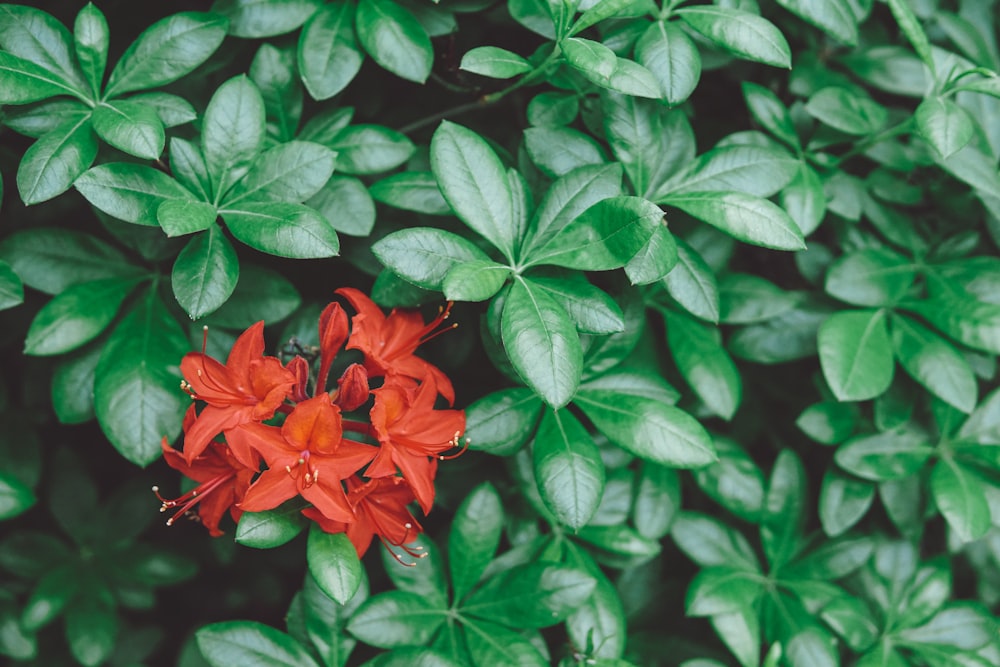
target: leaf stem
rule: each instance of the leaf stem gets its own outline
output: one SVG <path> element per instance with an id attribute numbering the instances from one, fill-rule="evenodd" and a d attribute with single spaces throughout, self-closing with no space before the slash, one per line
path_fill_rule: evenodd
<path id="1" fill-rule="evenodd" d="M 408 134 L 453 116 L 488 107 L 498 102 L 512 92 L 533 82 L 538 76 L 544 72 L 560 53 L 557 46 L 539 65 L 509 86 L 499 91 L 484 95 L 472 102 L 461 104 L 446 110 L 417 120 L 398 129 L 402 134 Z"/>

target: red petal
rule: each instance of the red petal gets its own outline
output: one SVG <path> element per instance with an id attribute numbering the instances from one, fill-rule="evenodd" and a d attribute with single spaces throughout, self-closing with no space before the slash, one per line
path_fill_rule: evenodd
<path id="1" fill-rule="evenodd" d="M 321 392 L 326 390 L 326 383 L 329 369 L 337 354 L 343 346 L 348 336 L 348 317 L 340 305 L 334 302 L 329 304 L 321 314 L 319 324 L 321 358 L 316 391 Z"/>
<path id="2" fill-rule="evenodd" d="M 342 410 L 348 412 L 359 408 L 367 401 L 370 394 L 367 370 L 361 365 L 356 363 L 349 366 L 338 380 L 338 390 L 336 395 L 335 402 Z"/>
<path id="3" fill-rule="evenodd" d="M 252 512 L 272 509 L 298 494 L 296 481 L 283 469 L 273 468 L 263 472 L 249 488 L 239 505 L 239 509 Z"/>
<path id="4" fill-rule="evenodd" d="M 252 360 L 262 358 L 265 347 L 263 336 L 264 321 L 259 321 L 248 328 L 237 338 L 228 356 L 226 366 L 243 378 Z"/>
<path id="5" fill-rule="evenodd" d="M 255 461 L 256 452 L 263 458 L 270 468 L 277 468 L 283 471 L 285 466 L 298 459 L 302 452 L 292 444 L 287 442 L 278 427 L 255 423 L 247 423 L 226 432 L 227 441 L 234 457 L 245 465 L 252 465 L 250 461 Z"/>
<path id="6" fill-rule="evenodd" d="M 315 397 L 299 403 L 287 417 L 281 429 L 282 434 L 287 441 L 315 453 L 331 453 L 336 450 L 342 439 L 342 420 L 339 408 L 331 404 L 329 394 L 323 393 Z"/>
<path id="7" fill-rule="evenodd" d="M 225 430 L 233 428 L 249 420 L 250 406 L 230 407 L 216 407 L 212 405 L 207 405 L 198 416 L 185 434 L 184 453 L 185 458 L 190 462 L 202 453 L 214 437 Z"/>
<path id="8" fill-rule="evenodd" d="M 355 520 L 355 514 L 348 504 L 346 496 L 339 480 L 333 480 L 320 475 L 315 483 L 302 489 L 300 494 L 327 518 L 334 521 L 351 522 Z"/>

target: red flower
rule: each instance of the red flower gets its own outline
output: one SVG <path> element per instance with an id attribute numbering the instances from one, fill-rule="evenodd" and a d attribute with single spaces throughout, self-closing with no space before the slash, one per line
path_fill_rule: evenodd
<path id="1" fill-rule="evenodd" d="M 245 458 L 253 449 L 263 457 L 268 466 L 247 492 L 239 506 L 246 511 L 260 511 L 273 508 L 296 495 L 301 495 L 328 519 L 346 522 L 353 520 L 353 512 L 347 502 L 341 481 L 353 475 L 377 454 L 379 448 L 342 438 L 342 420 L 339 408 L 331 404 L 329 394 L 322 393 L 297 405 L 280 428 L 257 423 L 243 424 L 227 432 L 228 443 L 238 458 Z"/>
<path id="2" fill-rule="evenodd" d="M 261 421 L 271 418 L 295 385 L 297 378 L 274 357 L 264 357 L 263 322 L 258 322 L 249 328 L 236 340 L 224 366 L 204 353 L 189 353 L 181 360 L 181 369 L 186 382 L 183 387 L 195 398 L 207 403 L 185 435 L 184 455 L 190 463 L 202 453 L 214 436 L 242 424 Z"/>
<path id="3" fill-rule="evenodd" d="M 248 467 L 234 457 L 227 446 L 219 442 L 211 441 L 203 453 L 189 462 L 183 454 L 169 445 L 165 437 L 161 443 L 165 461 L 172 467 L 191 479 L 200 482 L 198 486 L 175 499 L 165 499 L 160 495 L 158 487 L 153 486 L 153 490 L 162 503 L 161 512 L 179 506 L 178 510 L 166 523 L 171 526 L 179 517 L 188 513 L 197 506 L 199 518 L 214 538 L 223 534 L 218 525 L 227 509 L 234 521 L 238 521 L 242 512 L 236 505 L 242 499 L 260 466 Z"/>
<path id="4" fill-rule="evenodd" d="M 434 330 L 449 316 L 451 304 L 444 308 L 434 320 L 426 324 L 418 311 L 410 309 L 393 309 L 388 316 L 367 296 L 354 288 L 341 288 L 335 292 L 347 299 L 357 312 L 352 321 L 352 328 L 347 348 L 360 350 L 365 356 L 365 367 L 371 377 L 402 376 L 421 381 L 431 376 L 441 394 L 451 405 L 454 401 L 454 390 L 448 377 L 437 367 L 414 355 L 416 348 L 436 334 Z"/>
<path id="5" fill-rule="evenodd" d="M 355 512 L 355 520 L 347 523 L 328 520 L 313 508 L 303 509 L 303 514 L 316 521 L 324 531 L 332 533 L 345 532 L 361 558 L 367 550 L 373 537 L 377 535 L 392 555 L 401 562 L 400 557 L 391 547 L 398 547 L 413 557 L 422 557 L 426 554 L 405 546 L 422 532 L 422 528 L 406 506 L 414 500 L 413 492 L 402 477 L 384 477 L 363 482 L 355 475 L 347 480 L 348 490 L 348 502 Z"/>
<path id="6" fill-rule="evenodd" d="M 410 485 L 424 513 L 429 512 L 434 498 L 433 481 L 437 460 L 441 453 L 459 445 L 459 438 L 465 427 L 465 416 L 462 410 L 433 410 L 438 393 L 432 376 L 418 386 L 410 381 L 388 383 L 372 391 L 375 396 L 374 405 L 370 413 L 372 430 L 382 446 L 365 474 L 370 478 L 395 476 L 398 468 Z"/>
<path id="7" fill-rule="evenodd" d="M 348 317 L 339 304 L 331 302 L 321 313 L 319 323 L 320 347 L 320 365 L 317 377 L 316 393 L 325 391 L 329 369 L 337 354 L 344 344 L 348 336 Z"/>

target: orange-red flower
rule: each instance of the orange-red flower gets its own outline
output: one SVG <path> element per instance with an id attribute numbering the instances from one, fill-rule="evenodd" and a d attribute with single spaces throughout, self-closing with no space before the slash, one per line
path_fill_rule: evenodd
<path id="1" fill-rule="evenodd" d="M 263 322 L 257 322 L 238 337 L 224 365 L 203 353 L 189 353 L 181 360 L 181 371 L 186 381 L 185 388 L 193 397 L 207 403 L 185 434 L 184 455 L 190 463 L 203 452 L 212 438 L 241 424 L 269 419 L 288 396 L 296 382 L 296 376 L 283 366 L 277 357 L 264 357 Z"/>
<path id="2" fill-rule="evenodd" d="M 415 349 L 435 335 L 435 330 L 449 315 L 451 303 L 433 320 L 426 324 L 418 311 L 410 309 L 393 309 L 388 316 L 368 297 L 358 290 L 351 288 L 341 288 L 335 292 L 347 299 L 358 313 L 352 318 L 352 327 L 347 348 L 360 350 L 365 356 L 365 367 L 371 377 L 400 376 L 422 381 L 429 377 L 433 379 L 438 390 L 451 405 L 454 401 L 454 390 L 448 377 L 437 367 L 414 355 Z"/>
<path id="3" fill-rule="evenodd" d="M 239 507 L 246 511 L 261 511 L 273 508 L 299 494 L 328 519 L 346 522 L 353 520 L 354 514 L 347 502 L 341 481 L 353 475 L 377 454 L 379 448 L 342 438 L 342 420 L 339 408 L 331 403 L 328 394 L 322 393 L 297 405 L 280 428 L 259 423 L 243 424 L 227 432 L 227 440 L 237 458 L 244 459 L 254 450 L 262 456 L 268 467 L 247 491 Z"/>
<path id="4" fill-rule="evenodd" d="M 236 506 L 244 496 L 260 466 L 247 466 L 236 459 L 225 444 L 213 441 L 190 463 L 183 454 L 170 446 L 165 437 L 161 444 L 165 461 L 172 467 L 191 479 L 201 484 L 175 499 L 166 499 L 161 496 L 157 487 L 152 488 L 162 503 L 161 512 L 173 508 L 180 508 L 167 522 L 168 526 L 197 507 L 199 519 L 213 537 L 223 535 L 218 525 L 222 517 L 228 510 L 234 521 L 238 521 L 243 512 Z"/>
<path id="5" fill-rule="evenodd" d="M 332 533 L 345 532 L 360 556 L 364 555 L 374 536 L 378 536 L 391 554 L 399 560 L 399 556 L 392 547 L 400 548 L 408 554 L 417 557 L 423 556 L 419 552 L 406 546 L 422 532 L 422 528 L 406 506 L 414 500 L 413 492 L 402 477 L 384 477 L 363 482 L 355 476 L 348 479 L 348 501 L 355 513 L 355 519 L 349 523 L 330 521 L 313 508 L 303 509 L 303 514 L 316 521 L 324 531 Z"/>
<path id="6" fill-rule="evenodd" d="M 451 409 L 435 410 L 434 405 L 438 392 L 432 375 L 419 385 L 409 380 L 390 382 L 371 392 L 376 396 L 370 415 L 372 429 L 380 444 L 379 452 L 365 474 L 372 478 L 394 476 L 399 469 L 412 488 L 416 498 L 425 514 L 431 509 L 434 497 L 433 481 L 438 457 L 444 452 L 459 445 L 459 438 L 465 427 L 464 411 Z"/>

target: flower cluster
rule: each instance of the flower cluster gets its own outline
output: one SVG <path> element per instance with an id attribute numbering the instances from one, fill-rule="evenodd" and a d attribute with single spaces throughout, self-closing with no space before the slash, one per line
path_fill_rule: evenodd
<path id="1" fill-rule="evenodd" d="M 313 363 L 298 354 L 285 365 L 278 357 L 264 356 L 263 321 L 248 328 L 235 342 L 225 365 L 201 352 L 187 354 L 181 362 L 182 387 L 194 399 L 185 417 L 183 452 L 162 441 L 166 463 L 200 484 L 177 499 L 161 498 L 161 511 L 178 508 L 168 523 L 193 511 L 214 537 L 222 534 L 218 524 L 227 510 L 236 522 L 243 511 L 257 512 L 271 509 L 298 495 L 310 505 L 301 512 L 329 533 L 345 533 L 362 556 L 376 535 L 398 559 L 394 546 L 416 556 L 407 546 L 422 530 L 408 507 L 415 500 L 425 514 L 432 508 L 438 460 L 459 445 L 465 422 L 463 410 L 434 408 L 440 396 L 450 407 L 454 401 L 453 385 L 441 370 L 413 354 L 418 346 L 441 331 L 440 324 L 448 317 L 450 305 L 428 324 L 416 310 L 394 309 L 388 316 L 363 293 L 346 287 L 337 291 L 356 312 L 352 319 L 336 301 L 325 308 L 319 320 L 319 346 Z M 362 361 L 348 365 L 334 383 L 327 382 L 336 357 L 343 349 L 360 351 Z"/>

